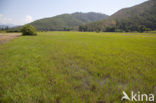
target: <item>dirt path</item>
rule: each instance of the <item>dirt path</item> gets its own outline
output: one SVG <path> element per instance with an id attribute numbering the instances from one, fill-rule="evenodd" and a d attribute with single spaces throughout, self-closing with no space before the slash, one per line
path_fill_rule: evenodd
<path id="1" fill-rule="evenodd" d="M 4 33 L 6 34 L 0 33 L 0 44 L 7 42 L 20 36 L 22 34 L 20 33 Z"/>

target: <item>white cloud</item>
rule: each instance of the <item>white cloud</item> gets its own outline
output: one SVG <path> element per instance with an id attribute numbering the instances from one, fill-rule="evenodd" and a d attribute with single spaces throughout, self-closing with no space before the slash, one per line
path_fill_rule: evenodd
<path id="1" fill-rule="evenodd" d="M 10 18 L 5 18 L 7 17 L 3 18 L 4 21 L 11 22 L 13 20 Z"/>
<path id="2" fill-rule="evenodd" d="M 0 18 L 4 15 L 0 14 Z"/>
<path id="3" fill-rule="evenodd" d="M 28 23 L 32 22 L 32 16 L 28 15 L 27 15 L 25 19 L 26 22 Z"/>
<path id="4" fill-rule="evenodd" d="M 12 22 L 12 18 L 10 18 L 6 17 L 1 14 L 0 15 L 0 23 L 4 24 L 8 24 Z"/>

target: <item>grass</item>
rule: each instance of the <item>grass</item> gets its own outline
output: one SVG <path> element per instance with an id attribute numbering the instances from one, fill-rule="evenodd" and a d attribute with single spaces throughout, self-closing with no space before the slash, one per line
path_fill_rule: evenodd
<path id="1" fill-rule="evenodd" d="M 40 32 L 38 36 L 22 36 L 7 43 L 0 45 L 0 102 L 5 103 L 74 103 L 121 103 L 122 92 L 123 90 L 129 93 L 132 91 L 144 93 L 156 93 L 156 34 L 152 33 L 95 33 L 73 32 Z"/>
<path id="2" fill-rule="evenodd" d="M 6 31 L 1 31 L 0 29 L 0 33 L 5 34 L 6 34 Z"/>

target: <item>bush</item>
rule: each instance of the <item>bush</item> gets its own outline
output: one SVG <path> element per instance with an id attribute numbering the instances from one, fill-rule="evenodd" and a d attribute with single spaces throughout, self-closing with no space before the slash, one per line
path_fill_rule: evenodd
<path id="1" fill-rule="evenodd" d="M 96 30 L 96 33 L 99 33 L 100 31 L 100 29 L 98 27 Z"/>
<path id="2" fill-rule="evenodd" d="M 26 25 L 22 28 L 21 32 L 22 30 L 22 35 L 37 35 L 36 30 L 33 26 L 30 25 Z"/>
<path id="3" fill-rule="evenodd" d="M 146 31 L 146 27 L 143 25 L 139 25 L 138 28 L 138 32 L 142 33 L 142 32 Z"/>
<path id="4" fill-rule="evenodd" d="M 104 31 L 109 32 L 115 32 L 115 27 L 113 26 L 109 26 L 105 28 L 107 29 Z"/>

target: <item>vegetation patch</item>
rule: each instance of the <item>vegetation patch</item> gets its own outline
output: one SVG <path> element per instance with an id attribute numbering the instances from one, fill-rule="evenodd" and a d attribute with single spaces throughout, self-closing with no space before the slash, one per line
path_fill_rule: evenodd
<path id="1" fill-rule="evenodd" d="M 24 26 L 23 26 L 22 30 L 20 31 L 22 31 L 22 35 L 29 35 L 29 36 L 33 35 L 37 35 L 36 29 L 32 26 L 28 24 Z"/>
<path id="2" fill-rule="evenodd" d="M 48 103 L 114 103 L 121 103 L 122 91 L 126 91 L 126 93 L 130 93 L 132 91 L 139 91 L 143 93 L 155 93 L 156 83 L 156 41 L 156 33 L 129 33 L 126 36 L 125 33 L 110 33 L 66 32 L 41 32 L 36 36 L 23 36 L 7 43 L 0 45 L 0 102 L 5 103 L 11 102 L 12 103 L 41 103 L 39 102 Z"/>

